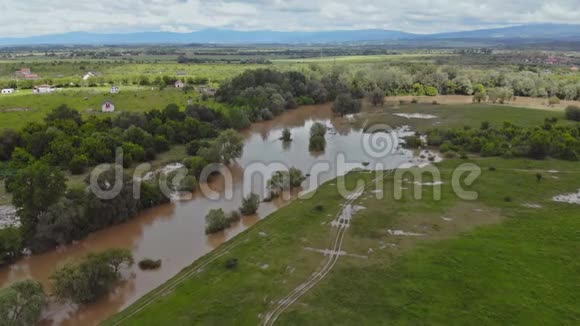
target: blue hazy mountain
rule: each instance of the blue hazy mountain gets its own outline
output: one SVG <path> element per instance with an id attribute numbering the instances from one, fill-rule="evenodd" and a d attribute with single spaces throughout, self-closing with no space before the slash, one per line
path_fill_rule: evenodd
<path id="1" fill-rule="evenodd" d="M 310 43 L 330 43 L 376 41 L 417 40 L 460 39 L 541 39 L 564 40 L 580 40 L 580 25 L 554 24 L 534 24 L 501 28 L 434 34 L 415 34 L 391 30 L 345 30 L 310 32 L 249 31 L 239 31 L 219 29 L 208 29 L 187 33 L 157 32 L 117 33 L 107 34 L 80 32 L 17 38 L 0 38 L 0 45 L 80 44 L 84 45 L 121 44 L 176 44 L 199 43 L 246 44 L 265 44 L 272 43 L 287 44 Z"/>

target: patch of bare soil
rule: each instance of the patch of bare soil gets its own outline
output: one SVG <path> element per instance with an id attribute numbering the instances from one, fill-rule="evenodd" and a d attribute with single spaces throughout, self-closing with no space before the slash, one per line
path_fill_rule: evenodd
<path id="1" fill-rule="evenodd" d="M 32 110 L 29 108 L 9 108 L 5 109 L 1 109 L 0 112 L 26 112 Z"/>

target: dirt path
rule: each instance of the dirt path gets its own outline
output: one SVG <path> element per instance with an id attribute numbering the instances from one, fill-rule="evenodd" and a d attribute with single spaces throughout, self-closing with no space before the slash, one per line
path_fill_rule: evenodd
<path id="1" fill-rule="evenodd" d="M 297 287 L 287 296 L 283 299 L 279 301 L 276 307 L 271 312 L 267 313 L 262 324 L 268 326 L 273 325 L 282 313 L 303 296 L 307 293 L 331 272 L 335 266 L 340 256 L 345 233 L 349 225 L 349 220 L 342 219 L 346 209 L 350 210 L 352 203 L 356 200 L 371 186 L 378 181 L 384 179 L 394 171 L 389 171 L 381 176 L 374 179 L 358 189 L 348 198 L 346 202 L 342 204 L 340 210 L 335 217 L 333 224 L 337 225 L 337 230 L 332 241 L 333 247 L 329 251 L 329 257 L 324 266 L 309 279 Z"/>

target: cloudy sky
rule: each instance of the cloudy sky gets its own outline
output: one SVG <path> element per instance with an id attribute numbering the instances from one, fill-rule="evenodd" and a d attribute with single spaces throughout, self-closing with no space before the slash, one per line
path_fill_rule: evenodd
<path id="1" fill-rule="evenodd" d="M 505 26 L 517 24 L 546 22 L 559 23 L 580 23 L 580 6 L 577 0 L 376 0 L 359 1 L 355 0 L 153 0 L 0 0 L 0 37 L 13 36 L 26 36 L 76 31 L 99 32 L 170 31 L 185 32 L 208 28 L 224 28 L 242 30 L 268 30 L 289 31 L 349 29 L 392 29 L 418 33 L 430 33 Z"/>

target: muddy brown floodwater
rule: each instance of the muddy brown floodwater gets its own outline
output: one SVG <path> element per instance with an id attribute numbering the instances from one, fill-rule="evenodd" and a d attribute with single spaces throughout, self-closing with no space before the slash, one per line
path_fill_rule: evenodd
<path id="1" fill-rule="evenodd" d="M 244 188 L 263 194 L 265 180 L 278 168 L 266 165 L 276 162 L 299 168 L 307 173 L 316 174 L 310 170 L 316 163 L 329 162 L 329 170 L 319 175 L 318 183 L 332 179 L 355 167 L 362 167 L 363 162 L 386 164 L 384 168 L 393 168 L 410 160 L 413 154 L 405 150 L 377 159 L 366 153 L 362 143 L 369 138 L 359 130 L 353 130 L 344 118 L 334 118 L 328 105 L 304 107 L 287 112 L 271 121 L 254 124 L 249 131 L 244 132 L 245 144 L 243 155 L 231 169 L 233 177 L 230 198 L 224 198 L 228 191 L 223 178 L 215 179 L 210 186 L 222 195 L 220 199 L 214 200 L 195 193 L 191 200 L 170 203 L 143 212 L 128 222 L 92 234 L 86 239 L 50 252 L 25 258 L 12 265 L 0 269 L 0 284 L 4 286 L 17 280 L 32 278 L 41 281 L 47 291 L 51 289 L 49 277 L 58 265 L 68 260 L 83 257 L 89 253 L 111 248 L 126 248 L 132 251 L 136 261 L 146 258 L 162 259 L 162 267 L 155 271 L 142 271 L 135 265 L 128 272 L 125 280 L 109 295 L 95 303 L 81 306 L 51 303 L 44 314 L 43 325 L 95 325 L 126 307 L 148 292 L 165 282 L 194 261 L 287 203 L 283 201 L 275 201 L 261 204 L 257 216 L 245 217 L 238 223 L 224 232 L 209 236 L 205 235 L 205 216 L 210 209 L 221 208 L 226 212 L 237 209 L 240 205 Z M 327 146 L 324 153 L 313 154 L 308 151 L 309 131 L 313 122 L 321 122 L 332 128 L 326 136 Z M 280 140 L 283 128 L 291 129 L 293 141 L 289 144 L 283 144 Z M 337 166 L 335 158 L 342 153 L 351 166 Z M 259 171 L 252 177 L 245 177 L 243 171 Z M 306 188 L 313 189 L 316 185 L 307 183 Z"/>

